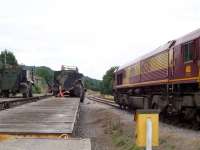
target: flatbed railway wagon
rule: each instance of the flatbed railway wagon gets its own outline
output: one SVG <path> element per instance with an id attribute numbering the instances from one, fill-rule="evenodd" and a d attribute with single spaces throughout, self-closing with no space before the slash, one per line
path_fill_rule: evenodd
<path id="1" fill-rule="evenodd" d="M 83 76 L 84 75 L 78 72 L 78 68 L 73 66 L 62 66 L 61 71 L 55 71 L 54 74 L 53 92 L 53 95 L 58 96 L 67 96 L 76 97 L 80 97 L 80 101 L 83 102 L 85 97 L 85 90 L 84 85 L 82 80 Z"/>
<path id="2" fill-rule="evenodd" d="M 0 113 L 0 150 L 91 150 L 91 144 L 90 139 L 80 138 L 77 137 L 79 123 L 80 109 L 80 102 L 79 98 L 60 98 L 50 97 L 39 101 L 35 102 L 9 109 Z"/>
<path id="3" fill-rule="evenodd" d="M 130 63 L 120 67 L 115 73 L 115 77 L 113 89 L 115 102 L 119 104 L 122 107 L 127 107 L 140 109 L 149 108 L 160 109 L 161 113 L 170 116 L 178 115 L 182 118 L 191 120 L 200 123 L 200 29 L 199 29 L 175 40 L 170 41 L 163 45 L 146 55 L 137 59 Z"/>

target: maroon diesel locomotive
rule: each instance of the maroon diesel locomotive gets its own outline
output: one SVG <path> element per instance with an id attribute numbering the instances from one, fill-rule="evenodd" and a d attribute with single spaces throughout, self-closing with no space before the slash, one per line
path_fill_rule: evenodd
<path id="1" fill-rule="evenodd" d="M 191 119 L 200 122 L 200 28 L 182 37 L 175 40 L 170 41 L 163 45 L 157 48 L 157 49 L 142 57 L 137 59 L 130 63 L 120 67 L 115 73 L 115 77 L 113 89 L 114 96 L 115 102 L 119 104 L 121 107 L 140 108 L 151 108 L 160 109 L 160 111 L 169 115 L 179 115 L 187 119 Z"/>

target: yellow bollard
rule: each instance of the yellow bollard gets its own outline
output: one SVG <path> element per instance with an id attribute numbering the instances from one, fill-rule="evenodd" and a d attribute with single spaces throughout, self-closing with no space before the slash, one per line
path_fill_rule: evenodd
<path id="1" fill-rule="evenodd" d="M 146 109 L 140 109 L 142 110 L 137 110 L 135 115 L 136 127 L 135 138 L 136 136 L 136 145 L 139 147 L 146 147 L 146 149 L 150 150 L 152 146 L 159 146 L 159 112 L 158 110 Z M 148 130 L 148 134 L 147 132 Z"/>

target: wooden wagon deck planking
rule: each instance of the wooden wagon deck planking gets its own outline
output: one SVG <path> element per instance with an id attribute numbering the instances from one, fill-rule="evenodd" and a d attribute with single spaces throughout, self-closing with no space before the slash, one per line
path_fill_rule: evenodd
<path id="1" fill-rule="evenodd" d="M 57 98 L 54 97 L 33 103 L 31 103 L 10 109 L 2 111 L 1 110 L 0 117 L 0 134 L 6 133 L 11 134 L 28 134 L 32 133 L 39 134 L 72 134 L 74 129 L 74 124 L 75 126 L 77 115 L 78 117 L 79 105 L 79 98 Z"/>

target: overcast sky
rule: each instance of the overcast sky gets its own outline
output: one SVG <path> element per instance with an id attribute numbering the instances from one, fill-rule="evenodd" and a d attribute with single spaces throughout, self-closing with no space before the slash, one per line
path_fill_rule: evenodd
<path id="1" fill-rule="evenodd" d="M 51 67 L 52 69 L 59 70 L 62 64 L 67 65 L 75 65 L 79 67 L 80 72 L 94 78 L 101 79 L 106 70 L 115 65 L 122 65 L 152 50 L 168 41 L 181 36 L 187 33 L 199 28 L 200 24 L 200 0 L 109 0 L 31 0 L 0 0 L 0 49 L 2 50 L 6 48 L 14 52 L 19 62 L 28 65 L 43 66 L 43 65 Z"/>

